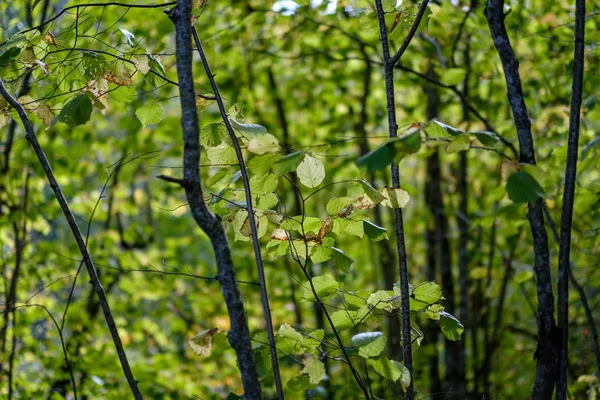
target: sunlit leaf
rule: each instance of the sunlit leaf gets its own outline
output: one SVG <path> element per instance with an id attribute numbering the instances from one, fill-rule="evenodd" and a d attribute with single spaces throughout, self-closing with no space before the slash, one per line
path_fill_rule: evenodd
<path id="1" fill-rule="evenodd" d="M 156 124 L 162 121 L 163 117 L 163 109 L 161 105 L 157 103 L 149 103 L 151 104 L 144 105 L 138 108 L 135 113 L 138 118 L 142 124 L 143 127 L 145 127 L 152 124 Z"/>
<path id="2" fill-rule="evenodd" d="M 191 338 L 188 342 L 193 351 L 196 355 L 205 356 L 209 355 L 213 346 L 213 339 L 215 335 L 219 332 L 219 328 L 212 328 L 201 333 Z"/>
<path id="3" fill-rule="evenodd" d="M 298 166 L 296 170 L 301 183 L 306 186 L 310 188 L 315 188 L 321 184 L 325 177 L 325 170 L 323 164 L 318 160 L 308 155 L 306 155 L 302 161 Z"/>

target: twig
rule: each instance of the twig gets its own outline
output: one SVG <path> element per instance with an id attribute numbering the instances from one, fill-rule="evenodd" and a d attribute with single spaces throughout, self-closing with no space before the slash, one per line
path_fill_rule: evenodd
<path id="1" fill-rule="evenodd" d="M 26 138 L 32 146 L 45 173 L 49 183 L 58 201 L 72 233 L 76 241 L 89 274 L 91 283 L 98 297 L 120 361 L 125 375 L 135 399 L 141 400 L 142 396 L 132 372 L 107 299 L 106 294 L 97 274 L 92 258 L 88 251 L 79 227 L 53 172 L 50 164 L 38 141 L 33 128 L 25 110 L 20 103 L 11 96 L 4 85 L 4 83 L 0 78 L 0 93 L 12 107 L 16 109 L 22 121 L 26 131 Z"/>

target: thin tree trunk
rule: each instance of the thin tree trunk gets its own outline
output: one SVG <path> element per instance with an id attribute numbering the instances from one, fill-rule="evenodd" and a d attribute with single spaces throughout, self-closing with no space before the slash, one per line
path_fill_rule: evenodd
<path id="1" fill-rule="evenodd" d="M 572 93 L 565 178 L 561 226 L 558 273 L 558 326 L 560 337 L 557 362 L 558 373 L 556 395 L 556 400 L 566 400 L 567 396 L 568 333 L 568 294 L 570 259 L 570 245 L 576 181 L 580 120 L 583 85 L 584 68 L 585 12 L 585 0 L 576 0 L 575 21 L 575 44 L 574 48 Z"/>
<path id="2" fill-rule="evenodd" d="M 218 269 L 218 276 L 230 319 L 229 341 L 237 356 L 238 367 L 241 373 L 246 399 L 261 400 L 261 389 L 251 344 L 244 306 L 238 286 L 227 236 L 220 218 L 211 213 L 204 201 L 200 176 L 200 150 L 198 120 L 192 68 L 193 55 L 192 50 L 191 1 L 182 0 L 169 13 L 170 18 L 174 21 L 176 29 L 176 45 L 177 71 L 182 112 L 181 121 L 184 145 L 183 166 L 183 180 L 163 177 L 165 180 L 178 183 L 184 188 L 192 216 L 197 224 L 209 237 L 214 251 Z"/>
<path id="3" fill-rule="evenodd" d="M 533 238 L 535 259 L 534 266 L 537 287 L 538 309 L 538 345 L 535 354 L 537 361 L 535 381 L 532 393 L 532 400 L 546 400 L 552 397 L 556 379 L 556 359 L 558 343 L 554 315 L 554 297 L 551 277 L 547 233 L 545 227 L 542 203 L 543 199 L 539 198 L 535 203 L 529 203 L 527 216 L 529 221 Z M 504 23 L 504 0 L 489 0 L 484 13 L 487 19 L 493 41 L 503 66 L 509 99 L 517 132 L 520 148 L 520 163 L 536 165 L 535 153 L 530 121 L 523 94 L 519 72 L 517 59 L 511 45 Z"/>

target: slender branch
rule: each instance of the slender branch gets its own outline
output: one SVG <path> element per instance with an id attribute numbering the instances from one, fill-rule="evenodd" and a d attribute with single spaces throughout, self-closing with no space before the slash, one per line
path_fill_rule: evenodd
<path id="1" fill-rule="evenodd" d="M 10 95 L 3 83 L 0 79 L 0 93 L 12 107 L 16 109 L 22 121 L 26 131 L 26 138 L 31 144 L 45 173 L 49 183 L 58 201 L 72 233 L 76 241 L 89 274 L 91 283 L 98 297 L 122 367 L 122 368 L 134 397 L 137 400 L 141 400 L 142 396 L 132 372 L 115 322 L 103 287 L 98 276 L 94 263 L 86 247 L 85 242 L 75 218 L 57 181 L 53 172 L 50 164 L 37 139 L 35 132 L 26 112 L 20 103 Z"/>
<path id="2" fill-rule="evenodd" d="M 248 216 L 254 253 L 260 282 L 262 303 L 266 324 L 267 333 L 270 345 L 270 353 L 274 376 L 274 381 L 276 388 L 278 399 L 283 399 L 284 395 L 280 372 L 275 338 L 273 328 L 263 261 L 261 252 L 257 226 L 254 213 L 249 178 L 246 168 L 243 154 L 232 126 L 227 115 L 221 94 L 212 73 L 205 53 L 195 27 L 192 26 L 192 34 L 199 54 L 216 99 L 220 113 L 233 144 L 239 164 L 245 192 Z"/>
<path id="3" fill-rule="evenodd" d="M 239 289 L 227 236 L 221 220 L 208 209 L 203 197 L 200 175 L 200 149 L 198 120 L 192 68 L 193 54 L 190 44 L 192 40 L 191 34 L 192 28 L 191 24 L 192 12 L 191 0 L 183 0 L 178 2 L 176 7 L 167 12 L 176 29 L 176 59 L 182 115 L 181 122 L 183 137 L 183 185 L 192 215 L 196 223 L 210 238 L 217 264 L 219 279 L 231 322 L 228 338 L 237 355 L 238 367 L 241 373 L 245 397 L 250 400 L 261 400 L 261 388 L 251 343 L 244 305 Z"/>
<path id="4" fill-rule="evenodd" d="M 533 238 L 535 259 L 534 268 L 536 276 L 538 307 L 538 344 L 535 356 L 537 360 L 536 373 L 532 396 L 533 400 L 551 399 L 554 388 L 556 376 L 556 352 L 557 348 L 556 331 L 554 316 L 554 299 L 550 269 L 548 242 L 543 213 L 542 199 L 538 199 L 535 203 L 528 203 L 528 216 Z M 518 67 L 518 61 L 512 47 L 504 22 L 504 0 L 488 0 L 485 13 L 493 41 L 503 66 L 509 99 L 517 132 L 520 148 L 520 162 L 535 165 L 536 161 L 530 120 L 524 98 Z"/>
<path id="5" fill-rule="evenodd" d="M 585 13 L 585 0 L 576 0 L 575 21 L 575 37 L 572 91 L 567 154 L 561 224 L 561 231 L 559 251 L 558 280 L 558 327 L 560 335 L 560 341 L 557 360 L 558 375 L 557 379 L 556 400 L 566 400 L 567 396 L 568 333 L 568 294 L 571 235 L 576 181 L 579 137 L 584 70 Z"/>
<path id="6" fill-rule="evenodd" d="M 406 391 L 405 399 L 412 400 L 414 396 L 412 354 L 410 308 L 408 268 L 404 234 L 403 217 L 401 208 L 395 208 L 394 213 L 394 221 L 399 262 L 400 287 L 401 291 L 402 329 L 403 357 L 403 362 L 410 374 L 411 381 Z M 394 66 L 400 59 L 415 34 L 429 0 L 423 1 L 416 19 L 401 47 L 393 58 L 390 58 L 389 44 L 384 12 L 381 0 L 375 0 L 384 64 L 384 73 L 386 92 L 386 103 L 388 114 L 389 137 L 397 137 L 398 128 L 395 109 L 394 78 L 393 79 Z M 392 187 L 399 188 L 400 184 L 399 168 L 396 163 L 391 163 Z"/>
<path id="7" fill-rule="evenodd" d="M 429 2 L 429 0 L 423 0 L 415 17 L 415 20 L 401 46 L 393 57 L 392 56 L 390 60 L 388 56 L 388 61 L 386 61 L 390 64 L 390 68 L 393 68 L 395 64 L 399 61 L 402 56 L 407 49 L 409 45 L 416 33 L 426 10 Z M 380 2 L 376 1 L 378 16 L 379 14 L 379 8 Z M 381 13 L 383 13 L 383 8 L 381 8 Z M 385 27 L 385 22 L 383 26 Z"/>
<path id="8" fill-rule="evenodd" d="M 174 1 L 172 2 L 163 3 L 157 4 L 140 4 L 115 2 L 97 3 L 92 3 L 80 4 L 66 7 L 49 19 L 43 22 L 40 25 L 18 32 L 22 34 L 41 28 L 57 19 L 69 10 L 90 7 L 101 7 L 114 6 L 130 8 L 160 8 L 169 7 L 178 3 Z"/>

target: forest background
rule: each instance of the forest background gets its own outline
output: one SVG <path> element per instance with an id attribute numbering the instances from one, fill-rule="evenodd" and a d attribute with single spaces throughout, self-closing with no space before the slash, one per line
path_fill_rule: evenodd
<path id="1" fill-rule="evenodd" d="M 0 292 L 0 397 L 11 399 L 219 398 L 430 399 L 596 399 L 600 393 L 597 312 L 600 307 L 600 208 L 598 74 L 598 4 L 591 1 L 405 1 L 385 0 L 108 2 L 19 0 L 0 2 Z"/>

